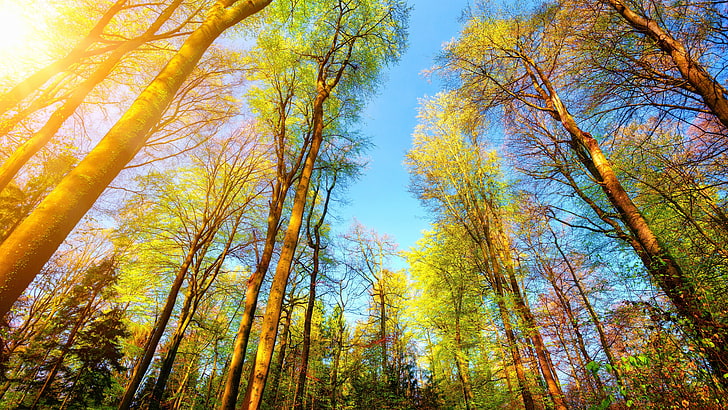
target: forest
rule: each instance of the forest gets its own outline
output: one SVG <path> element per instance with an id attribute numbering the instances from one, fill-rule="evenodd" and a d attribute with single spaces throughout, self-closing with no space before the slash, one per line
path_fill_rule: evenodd
<path id="1" fill-rule="evenodd" d="M 420 0 L 55 0 L 37 2 L 1 1 L 0 14 L 18 11 L 53 22 L 22 35 L 11 18 L 0 20 L 8 46 L 0 47 L 0 227 L 0 409 L 664 409 L 728 409 L 728 2 L 715 0 L 558 0 L 517 2 L 472 0 L 463 11 L 457 36 L 445 43 L 425 74 L 442 85 L 438 93 L 420 98 L 412 134 L 390 136 L 412 142 L 400 161 L 410 176 L 409 192 L 426 210 L 428 227 L 412 249 L 401 249 L 391 235 L 336 215 L 347 200 L 347 191 L 366 171 L 373 143 L 362 127 L 362 115 L 407 50 L 411 15 Z"/>

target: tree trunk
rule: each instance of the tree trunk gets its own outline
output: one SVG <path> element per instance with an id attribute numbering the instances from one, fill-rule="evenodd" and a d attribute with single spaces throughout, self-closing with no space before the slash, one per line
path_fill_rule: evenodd
<path id="1" fill-rule="evenodd" d="M 180 313 L 180 320 L 176 329 L 167 345 L 167 351 L 161 362 L 160 371 L 151 394 L 151 400 L 149 406 L 149 410 L 160 410 L 161 404 L 168 379 L 172 371 L 176 356 L 187 328 L 191 321 L 194 315 L 193 299 L 193 295 L 187 295 L 184 304 Z"/>
<path id="2" fill-rule="evenodd" d="M 540 368 L 545 381 L 549 395 L 553 401 L 555 410 L 567 410 L 562 391 L 556 374 L 550 359 L 549 355 L 530 309 L 525 302 L 516 278 L 512 268 L 507 268 L 510 281 L 511 291 L 518 311 L 524 323 L 527 332 L 533 343 Z"/>
<path id="3" fill-rule="evenodd" d="M 154 329 L 145 346 L 144 354 L 134 368 L 131 378 L 128 383 L 119 405 L 119 410 L 125 410 L 129 409 L 135 394 L 148 368 L 151 363 L 159 343 L 171 316 L 180 289 L 196 254 L 198 241 L 194 241 L 188 252 L 184 261 L 178 271 L 159 317 L 154 325 Z M 197 235 L 197 240 L 201 236 L 202 228 Z"/>
<path id="4" fill-rule="evenodd" d="M 319 244 L 314 244 L 312 260 L 313 266 L 310 276 L 309 293 L 304 319 L 303 340 L 302 349 L 300 358 L 301 362 L 301 366 L 296 385 L 296 391 L 294 397 L 294 410 L 303 410 L 305 401 L 304 398 L 308 368 L 311 340 L 311 334 L 312 318 L 315 305 L 316 295 L 316 285 L 319 269 L 319 253 L 320 249 Z"/>
<path id="5" fill-rule="evenodd" d="M 334 358 L 332 366 L 330 370 L 331 389 L 330 396 L 330 404 L 332 410 L 336 410 L 337 406 L 338 396 L 338 372 L 339 370 L 341 353 L 343 349 L 343 329 L 335 339 L 334 354 Z M 341 325 L 338 329 L 342 329 Z"/>
<path id="6" fill-rule="evenodd" d="M 267 305 L 263 320 L 261 334 L 255 361 L 255 365 L 252 370 L 243 406 L 247 409 L 258 409 L 261 402 L 275 342 L 281 309 L 293 259 L 298 241 L 310 180 L 323 138 L 323 105 L 335 83 L 327 86 L 322 78 L 318 78 L 317 93 L 313 108 L 313 129 L 309 151 L 302 170 L 296 190 L 290 218 L 284 239 L 275 275 L 272 282 Z"/>
<path id="7" fill-rule="evenodd" d="M 288 174 L 285 178 L 280 174 L 281 164 L 279 164 L 279 180 L 273 191 L 267 222 L 266 238 L 262 255 L 257 265 L 256 270 L 250 278 L 247 285 L 244 310 L 234 344 L 233 353 L 227 375 L 220 410 L 234 410 L 236 406 L 243 366 L 250 334 L 255 316 L 260 289 L 272 258 L 279 229 L 279 225 L 285 198 L 291 183 L 292 174 Z"/>
<path id="8" fill-rule="evenodd" d="M 455 359 L 458 375 L 463 393 L 465 408 L 467 410 L 471 410 L 471 403 L 474 397 L 470 380 L 470 373 L 468 361 L 465 357 L 464 352 L 460 327 L 460 318 L 456 316 L 455 323 L 456 328 L 455 341 Z"/>
<path id="9" fill-rule="evenodd" d="M 237 232 L 242 214 L 238 214 L 236 218 L 233 226 L 223 249 L 212 264 L 205 268 L 199 282 L 201 283 L 196 287 L 188 286 L 189 290 L 182 308 L 178 325 L 168 345 L 167 353 L 162 361 L 159 374 L 152 393 L 152 401 L 149 408 L 151 410 L 159 410 L 168 379 L 171 373 L 178 350 L 184 336 L 185 332 L 195 315 L 200 301 L 219 273 L 225 259 L 229 253 Z M 199 272 L 201 263 L 203 258 L 198 256 L 198 262 L 194 272 Z M 214 238 L 214 233 L 218 231 L 217 229 L 211 229 L 210 239 Z"/>
<path id="10" fill-rule="evenodd" d="M 620 388 L 624 391 L 624 385 L 617 367 L 617 363 L 611 351 L 611 347 L 607 340 L 606 334 L 600 320 L 593 307 L 584 288 L 581 283 L 581 281 L 578 277 L 574 268 L 559 244 L 555 233 L 549 228 L 554 240 L 554 244 L 557 250 L 564 261 L 585 307 L 597 331 L 602 349 L 611 368 L 611 372 Z M 627 393 L 623 394 L 627 397 Z"/>
<path id="11" fill-rule="evenodd" d="M 281 336 L 282 339 L 279 345 L 278 360 L 274 369 L 271 396 L 276 403 L 279 402 L 278 396 L 280 384 L 280 380 L 286 358 L 289 336 L 292 317 L 293 305 L 291 305 L 286 312 L 286 318 Z"/>
<path id="12" fill-rule="evenodd" d="M 576 339 L 575 343 L 577 347 L 580 357 L 579 363 L 582 370 L 586 369 L 585 364 L 592 361 L 592 360 L 587 350 L 585 341 L 578 324 L 578 320 L 573 311 L 568 297 L 557 283 L 554 271 L 541 260 L 540 263 L 545 272 L 547 279 L 551 284 L 563 311 L 565 313 L 569 323 L 574 332 Z M 598 391 L 598 395 L 603 399 L 607 395 L 602 382 L 597 373 L 591 374 L 587 372 L 586 376 L 587 380 L 592 379 L 595 384 Z M 558 336 L 561 337 L 561 331 Z"/>
<path id="13" fill-rule="evenodd" d="M 382 348 L 381 360 L 382 364 L 382 375 L 384 380 L 389 380 L 388 361 L 387 336 L 386 324 L 387 320 L 386 311 L 386 301 L 383 281 L 384 277 L 381 277 L 379 283 L 379 288 L 377 292 L 380 308 L 379 326 L 381 346 Z M 383 276 L 383 272 L 379 273 Z"/>
<path id="14" fill-rule="evenodd" d="M 515 369 L 521 395 L 523 401 L 524 409 L 529 410 L 534 410 L 536 409 L 534 400 L 530 390 L 526 376 L 525 367 L 518 346 L 518 342 L 512 327 L 509 310 L 506 304 L 506 296 L 502 284 L 502 278 L 497 277 L 494 279 L 496 292 L 496 303 L 499 309 L 500 314 L 509 348 Z"/>
<path id="15" fill-rule="evenodd" d="M 312 218 L 318 197 L 319 189 L 318 184 L 314 190 L 311 202 L 311 208 L 306 222 L 308 245 L 312 250 L 312 268 L 310 276 L 309 292 L 304 322 L 303 343 L 301 358 L 301 368 L 297 382 L 294 398 L 294 410 L 303 410 L 305 400 L 305 388 L 307 376 L 311 341 L 311 333 L 312 319 L 316 298 L 316 286 L 320 269 L 320 261 L 321 239 L 320 230 L 327 214 L 331 193 L 335 186 L 337 177 L 335 169 L 331 185 L 327 187 L 323 207 L 318 221 L 312 226 Z"/>
<path id="16" fill-rule="evenodd" d="M 132 104 L 126 112 L 91 152 L 72 170 L 25 220 L 13 232 L 0 246 L 0 318 L 5 315 L 78 222 L 90 208 L 109 184 L 145 144 L 150 129 L 154 126 L 209 46 L 224 30 L 265 7 L 271 0 L 253 0 L 245 1 L 219 0 L 205 20 L 187 39 L 177 53 Z"/>
<path id="17" fill-rule="evenodd" d="M 38 392 L 31 407 L 32 410 L 36 409 L 40 400 L 50 386 L 61 367 L 66 356 L 75 342 L 75 338 L 78 332 L 85 323 L 91 313 L 91 309 L 100 289 L 95 289 L 90 299 L 82 311 L 80 316 L 76 321 L 68 336 L 67 340 L 61 348 L 59 355 L 56 359 L 54 364 L 50 371 L 47 375 L 44 383 Z"/>

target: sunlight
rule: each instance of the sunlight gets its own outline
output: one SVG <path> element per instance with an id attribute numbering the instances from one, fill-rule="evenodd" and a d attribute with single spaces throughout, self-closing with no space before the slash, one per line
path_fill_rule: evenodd
<path id="1" fill-rule="evenodd" d="M 31 24 L 30 20 L 19 4 L 6 0 L 0 1 L 0 38 L 3 38 L 0 42 L 0 58 L 4 58 L 12 57 L 15 53 L 20 51 L 31 32 Z"/>
<path id="2" fill-rule="evenodd" d="M 43 31 L 45 16 L 48 15 L 45 2 L 35 3 L 27 3 L 14 0 L 0 0 L 0 77 L 6 78 L 20 75 L 31 66 L 37 63 L 45 54 L 44 45 L 39 36 L 35 34 Z M 28 4 L 34 4 L 32 13 Z"/>

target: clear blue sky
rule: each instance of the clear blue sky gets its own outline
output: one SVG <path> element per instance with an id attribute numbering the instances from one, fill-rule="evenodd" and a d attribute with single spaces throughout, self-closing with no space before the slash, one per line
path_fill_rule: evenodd
<path id="1" fill-rule="evenodd" d="M 362 132 L 371 137 L 374 145 L 369 154 L 370 162 L 362 177 L 349 187 L 347 196 L 351 204 L 337 211 L 341 221 L 340 231 L 346 231 L 354 218 L 367 227 L 375 230 L 380 234 L 387 234 L 393 237 L 399 245 L 400 250 L 409 250 L 421 236 L 421 231 L 429 227 L 424 211 L 408 190 L 409 177 L 403 165 L 404 155 L 411 145 L 411 135 L 416 123 L 416 111 L 419 98 L 438 93 L 440 85 L 430 81 L 422 75 L 422 71 L 431 67 L 443 43 L 457 36 L 461 24 L 459 19 L 469 0 L 410 0 L 409 4 L 413 7 L 410 18 L 409 48 L 399 63 L 388 70 L 379 95 L 369 103 L 363 117 Z"/>

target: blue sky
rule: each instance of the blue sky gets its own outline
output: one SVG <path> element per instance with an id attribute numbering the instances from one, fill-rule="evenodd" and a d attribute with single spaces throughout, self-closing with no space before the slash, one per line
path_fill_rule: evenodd
<path id="1" fill-rule="evenodd" d="M 369 104 L 363 116 L 362 132 L 370 137 L 375 145 L 369 152 L 369 164 L 362 177 L 348 188 L 347 196 L 350 204 L 337 212 L 341 221 L 340 231 L 346 231 L 354 218 L 365 226 L 378 232 L 392 236 L 399 245 L 399 250 L 409 250 L 421 236 L 421 231 L 429 227 L 423 210 L 418 202 L 408 191 L 409 177 L 403 165 L 404 155 L 411 145 L 411 135 L 416 122 L 418 99 L 439 92 L 440 85 L 424 77 L 421 72 L 431 67 L 443 43 L 457 36 L 460 28 L 459 19 L 468 0 L 410 0 L 409 4 L 413 7 L 410 17 L 409 48 L 399 63 L 388 70 L 379 94 Z"/>

